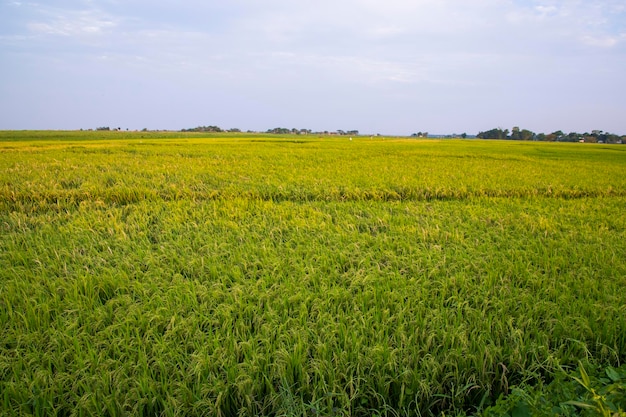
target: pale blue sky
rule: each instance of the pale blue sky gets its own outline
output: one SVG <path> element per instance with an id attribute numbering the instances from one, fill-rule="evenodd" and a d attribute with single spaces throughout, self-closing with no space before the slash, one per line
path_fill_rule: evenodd
<path id="1" fill-rule="evenodd" d="M 203 1 L 199 0 L 56 0 L 36 1 L 0 0 L 0 129 L 73 129 L 105 126 L 135 129 L 178 129 L 206 125 L 255 130 L 283 127 L 319 130 L 358 129 L 363 133 L 408 134 L 419 131 L 473 134 L 496 127 L 518 126 L 538 132 L 603 130 L 626 135 L 626 1 L 607 0 L 264 0 Z"/>

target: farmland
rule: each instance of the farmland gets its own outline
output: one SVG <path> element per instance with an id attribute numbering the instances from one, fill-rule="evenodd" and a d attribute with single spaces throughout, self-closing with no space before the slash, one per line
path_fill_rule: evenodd
<path id="1" fill-rule="evenodd" d="M 477 412 L 516 385 L 536 386 L 550 381 L 560 367 L 621 365 L 626 358 L 626 174 L 626 146 L 469 140 L 347 139 L 310 136 L 130 132 L 0 132 L 0 415 L 244 415 L 445 415 Z"/>

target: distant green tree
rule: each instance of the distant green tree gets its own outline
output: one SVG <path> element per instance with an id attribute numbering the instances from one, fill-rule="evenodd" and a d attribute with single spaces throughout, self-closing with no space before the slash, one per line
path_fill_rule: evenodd
<path id="1" fill-rule="evenodd" d="M 515 140 L 533 140 L 535 136 L 534 132 L 531 131 L 526 129 L 520 129 L 520 128 L 516 126 L 514 127 L 513 127 L 511 132 L 510 139 Z"/>
<path id="2" fill-rule="evenodd" d="M 286 128 L 277 127 L 277 128 L 270 129 L 266 132 L 268 133 L 275 134 L 287 134 L 291 133 L 291 130 L 287 128 Z"/>
<path id="3" fill-rule="evenodd" d="M 520 136 L 521 140 L 528 140 L 526 141 L 534 140 L 536 135 L 535 134 L 535 133 L 529 130 L 525 129 L 524 129 L 520 132 Z"/>
<path id="4" fill-rule="evenodd" d="M 570 132 L 565 136 L 565 140 L 569 142 L 577 142 L 583 137 L 578 133 L 574 132 Z"/>
<path id="5" fill-rule="evenodd" d="M 607 134 L 607 143 L 617 143 L 621 140 L 620 136 L 619 136 L 615 134 Z"/>
<path id="6" fill-rule="evenodd" d="M 546 137 L 546 140 L 551 141 L 559 141 L 563 140 L 564 136 L 565 136 L 563 132 L 560 130 L 548 134 Z"/>
<path id="7" fill-rule="evenodd" d="M 508 129 L 495 128 L 484 132 L 480 132 L 478 133 L 477 138 L 486 139 L 507 139 L 509 133 Z"/>
<path id="8" fill-rule="evenodd" d="M 182 129 L 183 132 L 223 132 L 223 130 L 217 126 L 199 126 L 195 128 L 186 129 Z"/>

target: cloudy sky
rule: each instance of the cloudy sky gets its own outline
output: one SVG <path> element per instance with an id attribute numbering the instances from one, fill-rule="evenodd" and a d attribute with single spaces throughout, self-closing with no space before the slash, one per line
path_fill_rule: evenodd
<path id="1" fill-rule="evenodd" d="M 73 129 L 106 126 L 133 129 L 178 129 L 206 125 L 255 130 L 283 127 L 319 130 L 356 129 L 363 133 L 408 134 L 416 132 L 473 134 L 496 127 L 520 126 L 537 132 L 602 130 L 626 135 L 626 2 L 622 0 L 170 0 L 0 0 L 0 129 Z"/>

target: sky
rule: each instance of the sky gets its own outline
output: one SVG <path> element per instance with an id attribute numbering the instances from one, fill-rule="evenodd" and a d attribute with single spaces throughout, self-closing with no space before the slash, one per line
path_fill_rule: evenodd
<path id="1" fill-rule="evenodd" d="M 497 127 L 510 130 L 514 126 L 542 133 L 601 130 L 626 135 L 626 2 L 622 0 L 176 0 L 0 0 L 0 129 L 85 129 L 106 126 L 125 129 L 176 130 L 204 125 L 260 131 L 278 127 L 320 130 L 358 130 L 364 134 L 409 135 L 416 132 L 474 134 Z"/>

